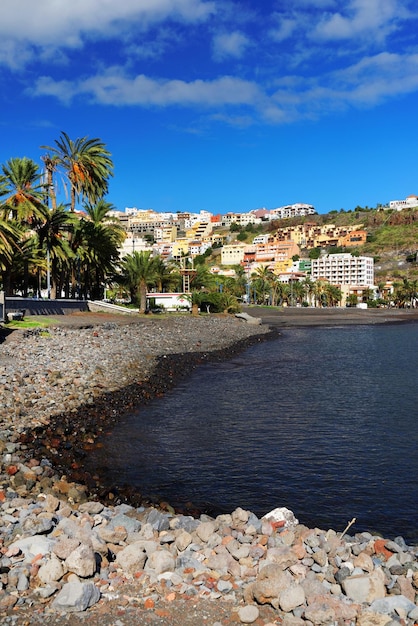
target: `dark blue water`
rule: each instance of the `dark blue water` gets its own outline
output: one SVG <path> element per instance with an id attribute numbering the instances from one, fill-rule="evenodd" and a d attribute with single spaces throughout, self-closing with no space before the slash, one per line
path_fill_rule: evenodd
<path id="1" fill-rule="evenodd" d="M 97 463 L 106 465 L 115 483 L 135 485 L 143 494 L 154 495 L 172 502 L 192 502 L 200 506 L 208 504 L 218 511 L 230 512 L 239 505 L 261 516 L 277 506 L 288 506 L 305 525 L 342 530 L 354 516 L 357 520 L 352 532 L 368 530 L 390 537 L 401 535 L 412 544 L 418 542 L 418 324 L 289 329 L 278 339 L 254 346 L 223 364 L 203 365 L 188 380 L 159 400 L 125 417 L 105 443 Z"/>

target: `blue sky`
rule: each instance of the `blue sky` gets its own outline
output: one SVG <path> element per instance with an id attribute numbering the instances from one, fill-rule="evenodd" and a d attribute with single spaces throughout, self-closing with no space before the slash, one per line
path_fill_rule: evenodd
<path id="1" fill-rule="evenodd" d="M 412 0 L 118 0 L 0 0 L 0 164 L 12 157 L 29 156 L 41 165 L 42 145 L 52 145 L 63 130 L 73 139 L 84 136 L 101 138 L 111 152 L 116 167 L 107 198 L 118 210 L 133 206 L 164 211 L 242 212 L 261 207 L 272 208 L 296 202 L 312 203 L 319 213 L 389 202 L 418 192 L 418 5 Z"/>

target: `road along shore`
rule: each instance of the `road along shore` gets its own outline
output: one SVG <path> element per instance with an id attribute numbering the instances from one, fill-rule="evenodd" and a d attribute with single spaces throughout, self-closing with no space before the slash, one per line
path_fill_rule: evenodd
<path id="1" fill-rule="evenodd" d="M 175 512 L 168 503 L 124 502 L 120 494 L 97 493 L 98 477 L 84 472 L 84 459 L 95 443 L 96 435 L 128 407 L 163 393 L 181 376 L 207 358 L 224 358 L 252 342 L 266 339 L 270 332 L 268 324 L 251 325 L 230 316 L 146 318 L 135 324 L 87 316 L 89 321 L 78 317 L 44 331 L 11 334 L 0 347 L 0 616 L 4 624 L 78 624 L 82 613 L 84 624 L 168 624 L 185 626 L 203 622 L 211 624 L 248 623 L 299 626 L 306 624 L 414 624 L 418 619 L 418 547 L 407 546 L 400 536 L 393 541 L 366 533 L 354 534 L 355 522 L 347 532 L 307 528 L 283 507 L 272 516 L 261 519 L 241 509 L 216 517 L 191 511 Z M 257 310 L 248 313 L 267 320 Z"/>

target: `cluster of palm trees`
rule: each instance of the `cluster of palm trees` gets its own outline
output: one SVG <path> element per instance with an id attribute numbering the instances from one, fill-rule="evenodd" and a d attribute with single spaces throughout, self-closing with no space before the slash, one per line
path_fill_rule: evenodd
<path id="1" fill-rule="evenodd" d="M 113 172 L 113 165 L 110 154 L 103 143 L 98 139 L 81 138 L 73 141 L 64 131 L 53 147 L 42 146 L 47 151 L 42 158 L 45 167 L 41 168 L 33 160 L 26 157 L 12 158 L 0 167 L 0 267 L 2 288 L 6 294 L 39 295 L 46 285 L 50 298 L 60 297 L 62 293 L 67 297 L 102 297 L 105 277 L 114 270 L 119 257 L 118 249 L 125 238 L 125 232 L 117 220 L 112 221 L 108 215 L 113 206 L 104 199 L 108 189 L 108 181 Z M 61 195 L 67 193 L 69 204 L 57 203 L 57 190 L 62 185 Z M 76 212 L 77 203 L 82 203 L 83 213 Z"/>
<path id="2" fill-rule="evenodd" d="M 418 280 L 415 279 L 411 280 L 406 277 L 399 282 L 395 282 L 394 287 L 394 293 L 392 299 L 394 305 L 399 308 L 418 308 Z"/>
<path id="3" fill-rule="evenodd" d="M 250 301 L 259 304 L 270 304 L 273 306 L 280 306 L 284 304 L 288 306 L 314 306 L 318 307 L 329 306 L 336 306 L 340 304 L 342 297 L 342 293 L 339 287 L 324 280 L 318 280 L 313 282 L 309 277 L 301 280 L 295 278 L 285 283 L 279 280 L 277 276 L 272 270 L 267 267 L 259 267 L 251 276 L 247 284 L 247 296 Z"/>

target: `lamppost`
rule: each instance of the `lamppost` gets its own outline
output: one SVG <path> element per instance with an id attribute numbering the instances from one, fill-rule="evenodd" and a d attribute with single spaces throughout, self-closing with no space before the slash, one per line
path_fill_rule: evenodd
<path id="1" fill-rule="evenodd" d="M 132 237 L 132 254 L 134 254 L 135 250 L 135 234 L 133 226 L 131 226 L 130 229 Z"/>

